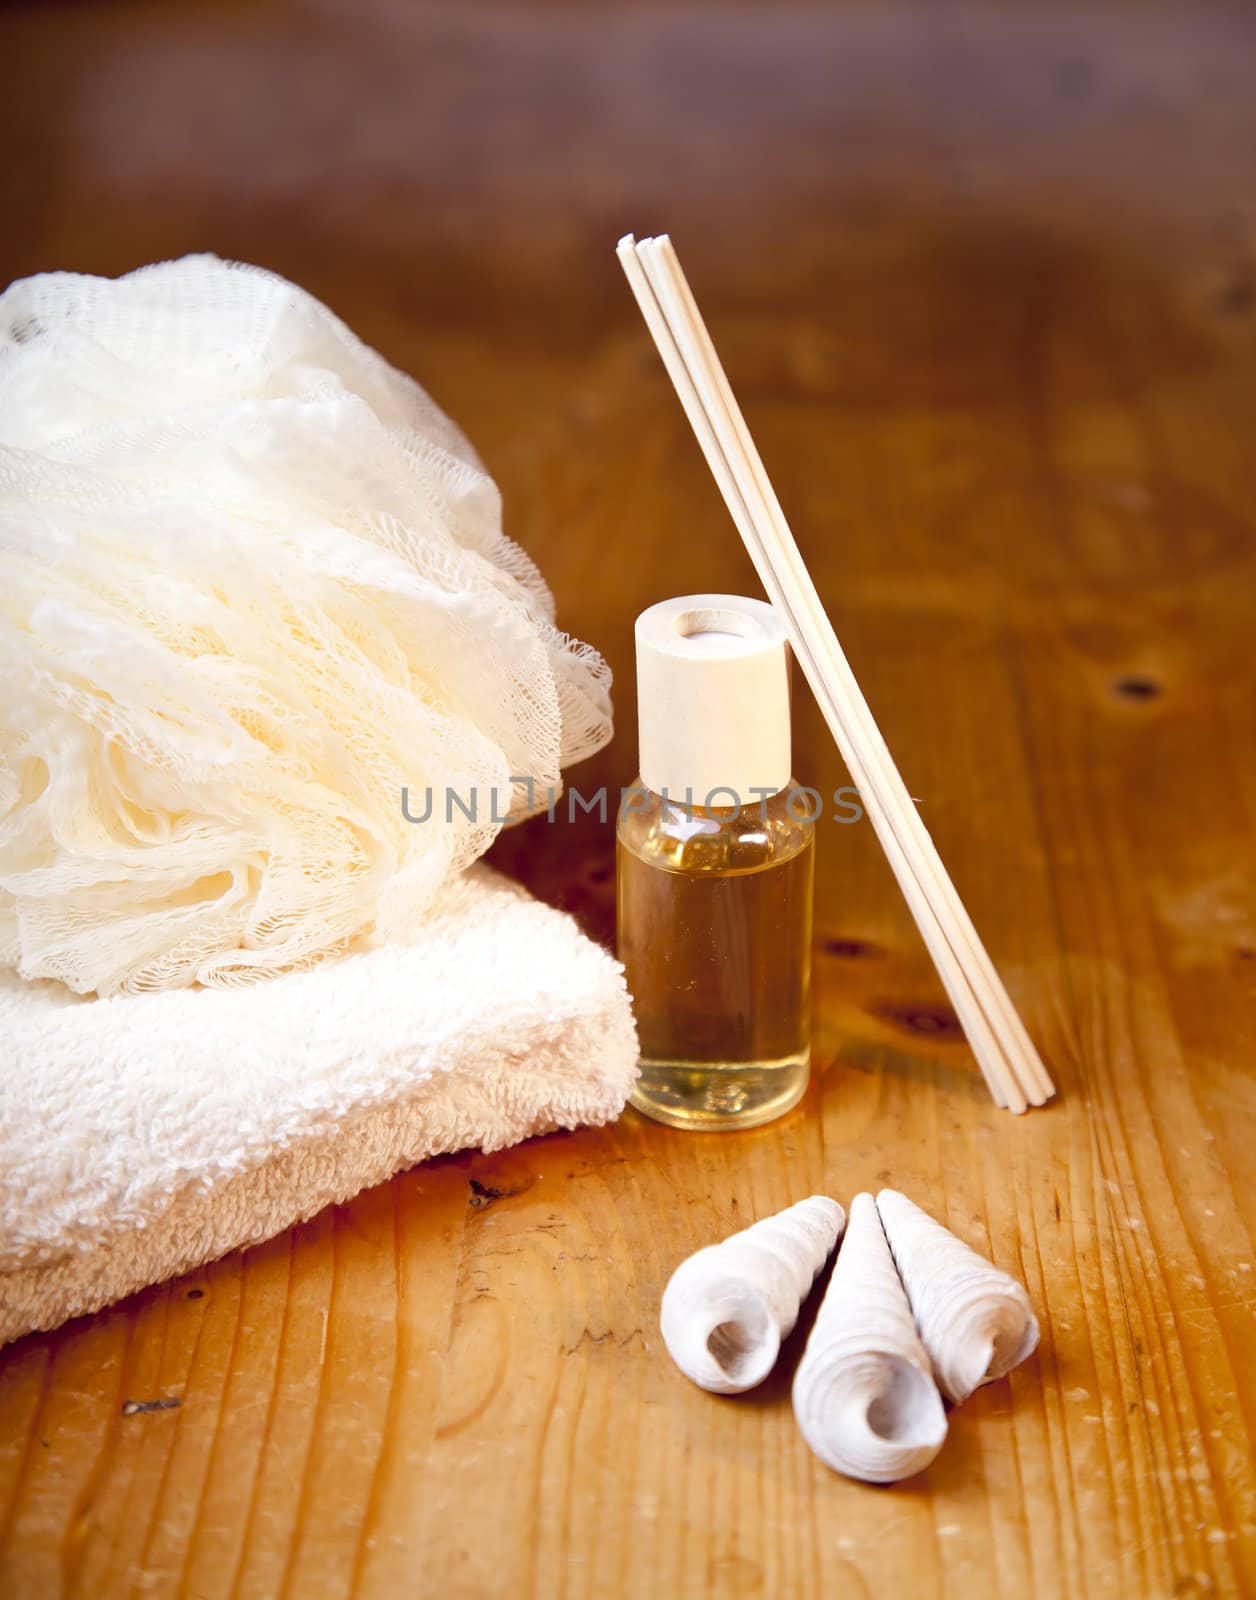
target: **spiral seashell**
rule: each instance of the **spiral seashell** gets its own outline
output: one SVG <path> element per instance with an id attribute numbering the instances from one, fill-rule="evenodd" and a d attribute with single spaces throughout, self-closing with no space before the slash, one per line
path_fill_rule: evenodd
<path id="1" fill-rule="evenodd" d="M 793 1385 L 793 1403 L 797 1421 L 810 1447 L 826 1464 L 851 1477 L 879 1483 L 897 1481 L 929 1466 L 948 1433 L 945 1413 L 871 1194 L 861 1193 L 852 1201 L 845 1239 Z"/>
<path id="2" fill-rule="evenodd" d="M 876 1204 L 923 1343 L 931 1358 L 937 1382 L 948 1399 L 959 1404 L 982 1384 L 997 1380 L 1029 1356 L 1037 1346 L 1040 1330 L 1024 1287 L 977 1253 L 902 1194 L 886 1188 L 877 1195 Z"/>
<path id="3" fill-rule="evenodd" d="M 672 1274 L 661 1301 L 660 1324 L 665 1345 L 677 1365 L 694 1383 L 713 1393 L 741 1393 L 762 1381 L 773 1368 L 782 1341 L 795 1325 L 800 1305 L 841 1234 L 845 1218 L 841 1206 L 827 1197 L 813 1196 L 688 1257 Z"/>

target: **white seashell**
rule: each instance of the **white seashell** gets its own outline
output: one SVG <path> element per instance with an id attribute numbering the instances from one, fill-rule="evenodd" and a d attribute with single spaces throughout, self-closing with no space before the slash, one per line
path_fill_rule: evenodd
<path id="1" fill-rule="evenodd" d="M 812 1450 L 828 1465 L 845 1474 L 872 1482 L 892 1482 L 922 1470 L 935 1458 L 948 1432 L 944 1409 L 871 1195 L 863 1192 L 852 1201 L 846 1235 L 793 1386 L 793 1404 L 799 1426 Z"/>
<path id="2" fill-rule="evenodd" d="M 827 1197 L 813 1196 L 690 1256 L 674 1271 L 662 1298 L 660 1322 L 664 1342 L 678 1367 L 699 1386 L 714 1393 L 739 1393 L 761 1382 L 773 1368 L 782 1339 L 794 1328 L 801 1303 L 839 1239 L 845 1219 L 841 1206 Z"/>
<path id="3" fill-rule="evenodd" d="M 889 1189 L 879 1192 L 876 1203 L 923 1342 L 933 1362 L 935 1375 L 944 1395 L 958 1404 L 981 1385 L 1000 1378 L 1031 1354 L 1038 1344 L 1039 1328 L 1024 1287 L 977 1253 L 902 1194 Z"/>

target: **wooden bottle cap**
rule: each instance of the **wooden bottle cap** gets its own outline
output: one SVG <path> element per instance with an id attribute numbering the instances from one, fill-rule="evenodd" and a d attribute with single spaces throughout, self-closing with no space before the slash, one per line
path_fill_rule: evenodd
<path id="1" fill-rule="evenodd" d="M 755 599 L 725 594 L 696 594 L 665 600 L 645 610 L 635 622 L 641 776 L 647 789 L 696 806 L 751 805 L 786 788 L 792 775 L 788 663 L 785 626 L 771 605 Z"/>

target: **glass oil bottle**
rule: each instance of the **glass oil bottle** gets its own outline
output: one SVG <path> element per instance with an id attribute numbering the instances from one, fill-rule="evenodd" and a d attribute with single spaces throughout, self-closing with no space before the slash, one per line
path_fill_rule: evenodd
<path id="1" fill-rule="evenodd" d="M 631 1102 L 647 1116 L 683 1128 L 717 1130 L 754 1127 L 784 1113 L 800 1100 L 809 1079 L 814 829 L 806 800 L 792 780 L 787 645 L 782 623 L 769 604 L 738 596 L 698 595 L 662 602 L 639 616 L 636 631 L 641 775 L 621 803 L 617 831 L 618 951 L 633 999 L 641 1047 L 641 1074 Z"/>

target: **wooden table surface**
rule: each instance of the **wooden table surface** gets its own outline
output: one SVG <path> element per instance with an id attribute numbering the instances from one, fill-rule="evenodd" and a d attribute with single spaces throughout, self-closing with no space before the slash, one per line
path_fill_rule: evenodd
<path id="1" fill-rule="evenodd" d="M 509 526 L 551 577 L 564 625 L 601 646 L 617 673 L 618 740 L 578 780 L 621 784 L 634 772 L 631 619 L 663 595 L 755 584 L 614 264 L 617 235 L 671 228 L 836 625 L 930 828 L 1062 1090 L 1053 1106 L 1017 1119 L 992 1107 L 868 825 L 820 830 L 816 1078 L 802 1106 L 778 1125 L 739 1136 L 682 1135 L 628 1115 L 616 1126 L 434 1161 L 265 1245 L 0 1355 L 0 1591 L 11 1597 L 636 1596 L 1201 1596 L 1256 1592 L 1254 1365 L 1256 826 L 1256 29 L 1250 7 L 1132 5 L 403 3 L 102 4 L 5 4 L 1 277 L 57 267 L 109 273 L 196 248 L 258 261 L 300 280 L 429 389 L 468 428 L 504 488 Z M 843 1481 L 808 1455 L 787 1403 L 798 1338 L 764 1389 L 733 1403 L 691 1389 L 664 1357 L 655 1320 L 667 1273 L 691 1249 L 815 1189 L 841 1198 L 891 1182 L 1024 1279 L 1043 1322 L 1039 1355 L 953 1414 L 948 1445 L 927 1475 L 886 1491 Z M 604 935 L 613 916 L 610 831 L 533 825 L 510 836 L 497 858 Z M 799 779 L 834 788 L 845 773 L 804 690 L 797 715 Z M 179 1402 L 127 1416 L 125 1400 Z"/>

